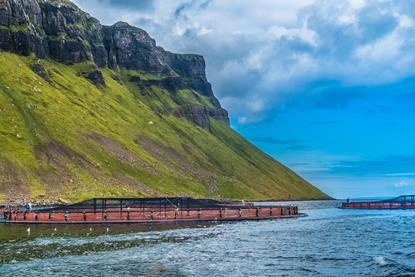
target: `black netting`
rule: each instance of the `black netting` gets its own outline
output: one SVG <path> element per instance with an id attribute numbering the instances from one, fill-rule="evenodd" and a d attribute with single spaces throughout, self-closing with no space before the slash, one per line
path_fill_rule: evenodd
<path id="1" fill-rule="evenodd" d="M 401 196 L 392 199 L 379 201 L 379 202 L 396 203 L 415 203 L 415 195 L 403 195 L 405 196 Z"/>
<path id="2" fill-rule="evenodd" d="M 88 211 L 92 210 L 97 211 L 110 210 L 141 209 L 150 208 L 155 210 L 160 209 L 160 210 L 173 209 L 190 209 L 201 208 L 205 209 L 223 207 L 231 206 L 236 207 L 246 205 L 240 202 L 223 202 L 210 199 L 196 199 L 185 197 L 178 197 L 174 198 L 97 198 L 74 204 L 55 207 L 46 209 L 52 211 L 62 210 L 65 211 Z"/>

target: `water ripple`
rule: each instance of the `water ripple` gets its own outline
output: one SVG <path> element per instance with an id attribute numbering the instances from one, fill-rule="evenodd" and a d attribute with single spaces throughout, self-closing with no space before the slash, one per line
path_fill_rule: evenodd
<path id="1" fill-rule="evenodd" d="M 246 222 L 217 225 L 172 226 L 167 228 L 127 226 L 93 227 L 88 226 L 66 227 L 34 227 L 28 235 L 26 226 L 0 226 L 0 276 L 58 276 L 84 276 L 86 271 L 91 276 L 345 276 L 415 276 L 415 243 L 413 236 L 415 229 L 415 214 L 410 211 L 346 211 L 337 209 L 338 201 L 320 202 L 299 202 L 302 209 L 307 211 L 308 217 L 299 219 L 256 222 Z"/>

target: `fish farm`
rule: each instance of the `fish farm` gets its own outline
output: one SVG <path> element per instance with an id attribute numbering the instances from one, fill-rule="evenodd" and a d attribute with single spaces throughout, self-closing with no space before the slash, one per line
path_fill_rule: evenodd
<path id="1" fill-rule="evenodd" d="M 35 207 L 31 210 L 26 207 L 3 207 L 3 210 L 0 209 L 0 222 L 7 223 L 40 224 L 89 224 L 128 223 L 160 223 L 183 222 L 214 221 L 231 221 L 262 220 L 295 217 L 302 215 L 298 213 L 298 207 L 294 206 L 259 205 L 258 206 L 253 203 L 238 201 L 220 201 L 209 199 L 196 199 L 185 197 L 179 197 L 177 198 L 97 198 L 74 204 L 49 207 Z"/>
<path id="2" fill-rule="evenodd" d="M 367 202 L 346 202 L 342 203 L 342 208 L 345 209 L 374 209 L 378 210 L 385 209 L 415 209 L 415 195 L 404 195 L 392 199 L 386 200 Z"/>

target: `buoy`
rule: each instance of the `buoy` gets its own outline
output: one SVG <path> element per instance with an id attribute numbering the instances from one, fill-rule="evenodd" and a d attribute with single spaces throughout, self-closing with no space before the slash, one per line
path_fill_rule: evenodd
<path id="1" fill-rule="evenodd" d="M 57 230 L 56 226 L 54 229 L 55 233 Z"/>
<path id="2" fill-rule="evenodd" d="M 91 226 L 89 229 L 90 232 L 93 230 Z"/>
<path id="3" fill-rule="evenodd" d="M 27 227 L 27 233 L 30 234 L 31 230 L 30 226 L 28 229 Z"/>

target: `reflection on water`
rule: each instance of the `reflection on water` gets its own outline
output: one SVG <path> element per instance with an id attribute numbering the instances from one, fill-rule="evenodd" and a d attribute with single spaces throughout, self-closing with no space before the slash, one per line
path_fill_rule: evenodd
<path id="1" fill-rule="evenodd" d="M 0 276 L 82 276 L 86 274 L 90 276 L 274 276 L 278 275 L 299 276 L 314 276 L 365 275 L 372 276 L 415 275 L 415 211 L 358 211 L 337 209 L 339 201 L 315 201 L 313 202 L 295 202 L 309 216 L 304 218 L 212 225 L 172 225 L 168 226 L 152 225 L 139 226 L 135 225 L 114 225 L 106 226 L 96 225 L 58 226 L 40 225 L 36 226 L 16 225 L 0 225 Z"/>

